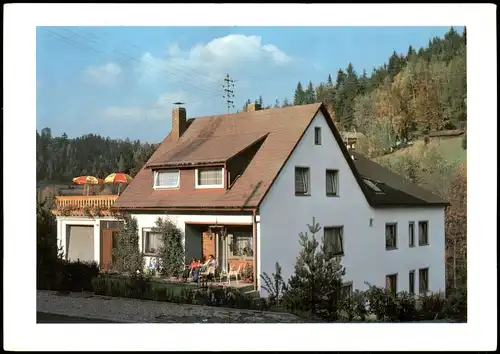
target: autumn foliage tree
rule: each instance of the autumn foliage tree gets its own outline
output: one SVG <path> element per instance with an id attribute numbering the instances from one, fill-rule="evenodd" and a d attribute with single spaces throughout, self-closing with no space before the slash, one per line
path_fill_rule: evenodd
<path id="1" fill-rule="evenodd" d="M 446 239 L 446 276 L 449 289 L 455 289 L 467 285 L 467 171 L 465 162 L 460 168 L 453 182 L 449 196 L 451 206 L 447 208 L 445 217 Z"/>

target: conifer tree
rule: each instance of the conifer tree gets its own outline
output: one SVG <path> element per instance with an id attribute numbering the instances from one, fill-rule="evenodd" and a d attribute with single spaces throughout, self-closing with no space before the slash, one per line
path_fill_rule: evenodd
<path id="1" fill-rule="evenodd" d="M 141 274 L 144 269 L 144 260 L 142 255 L 139 250 L 139 240 L 137 220 L 126 213 L 123 217 L 123 223 L 117 236 L 117 247 L 112 249 L 113 261 L 113 268 L 118 271 L 131 274 L 135 274 L 138 270 Z"/>
<path id="2" fill-rule="evenodd" d="M 163 247 L 159 251 L 161 273 L 169 277 L 177 277 L 182 274 L 184 266 L 185 256 L 184 247 L 182 241 L 184 236 L 182 231 L 177 226 L 177 225 L 167 218 L 166 220 L 159 217 L 156 221 L 155 227 L 151 230 L 155 233 L 158 233 L 162 235 Z"/>
<path id="3" fill-rule="evenodd" d="M 298 83 L 295 91 L 293 105 L 301 105 L 305 103 L 305 93 L 302 86 L 301 82 L 299 81 Z"/>
<path id="4" fill-rule="evenodd" d="M 299 242 L 301 246 L 301 250 L 297 258 L 295 268 L 295 272 L 289 280 L 284 300 L 287 305 L 293 309 L 306 312 L 313 316 L 332 321 L 337 319 L 339 315 L 339 306 L 341 302 L 340 295 L 342 283 L 342 277 L 345 273 L 345 270 L 340 263 L 341 258 L 328 251 L 324 238 L 321 246 L 315 235 L 321 231 L 321 226 L 313 219 L 312 225 L 307 225 L 309 232 L 312 234 L 310 238 L 307 232 L 299 234 Z"/>

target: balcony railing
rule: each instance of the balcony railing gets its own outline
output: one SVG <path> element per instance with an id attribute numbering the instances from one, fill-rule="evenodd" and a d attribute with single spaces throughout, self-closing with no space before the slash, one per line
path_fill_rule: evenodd
<path id="1" fill-rule="evenodd" d="M 97 195 L 95 196 L 56 196 L 55 207 L 54 213 L 60 214 L 59 210 L 60 211 L 65 209 L 70 210 L 72 215 L 81 215 L 85 208 L 97 208 L 101 209 L 106 212 L 108 211 L 118 197 L 118 195 Z"/>

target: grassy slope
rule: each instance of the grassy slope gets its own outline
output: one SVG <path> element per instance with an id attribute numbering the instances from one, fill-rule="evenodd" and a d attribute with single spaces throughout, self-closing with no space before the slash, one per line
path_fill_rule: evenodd
<path id="1" fill-rule="evenodd" d="M 457 137 L 439 141 L 431 141 L 429 146 L 434 146 L 438 148 L 438 150 L 448 162 L 459 163 L 466 161 L 466 150 L 463 150 L 461 145 L 462 141 L 462 137 Z M 391 154 L 376 158 L 375 160 L 378 161 L 390 160 L 392 163 L 397 161 L 397 159 L 404 155 L 409 154 L 415 155 L 420 153 L 421 149 L 419 148 L 425 143 L 422 141 L 417 141 L 414 145 L 397 151 Z"/>

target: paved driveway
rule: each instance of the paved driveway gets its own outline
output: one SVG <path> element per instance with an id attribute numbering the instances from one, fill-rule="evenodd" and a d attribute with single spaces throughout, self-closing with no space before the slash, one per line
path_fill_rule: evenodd
<path id="1" fill-rule="evenodd" d="M 89 318 L 110 322 L 137 323 L 302 323 L 301 319 L 290 314 L 261 311 L 244 310 L 218 307 L 180 304 L 132 299 L 97 296 L 90 294 L 73 294 L 61 295 L 48 291 L 37 291 L 37 312 L 50 313 L 50 314 L 67 316 L 78 319 Z"/>

